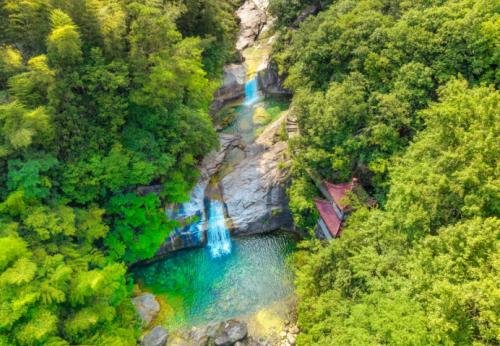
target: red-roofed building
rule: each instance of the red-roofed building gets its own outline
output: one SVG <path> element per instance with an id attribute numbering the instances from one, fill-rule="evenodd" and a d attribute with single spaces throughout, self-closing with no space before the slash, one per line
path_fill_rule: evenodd
<path id="1" fill-rule="evenodd" d="M 343 213 L 350 212 L 350 207 L 347 203 L 347 193 L 352 191 L 357 183 L 357 179 L 353 178 L 351 182 L 347 183 L 335 184 L 325 181 L 324 184 L 332 200 Z"/>
<path id="2" fill-rule="evenodd" d="M 321 231 L 326 239 L 331 239 L 335 238 L 339 236 L 341 227 L 342 221 L 337 212 L 334 208 L 331 202 L 327 201 L 328 200 L 315 199 L 315 203 L 320 215 L 318 222 L 318 230 L 322 230 Z"/>
<path id="3" fill-rule="evenodd" d="M 315 203 L 320 215 L 317 228 L 315 233 L 321 238 L 332 239 L 336 238 L 340 235 L 342 225 L 347 213 L 351 212 L 352 208 L 349 204 L 349 193 L 354 192 L 357 196 L 360 192 L 366 194 L 362 188 L 358 183 L 357 179 L 353 178 L 351 182 L 347 183 L 335 184 L 325 181 L 323 181 L 320 189 L 328 200 L 315 199 Z"/>

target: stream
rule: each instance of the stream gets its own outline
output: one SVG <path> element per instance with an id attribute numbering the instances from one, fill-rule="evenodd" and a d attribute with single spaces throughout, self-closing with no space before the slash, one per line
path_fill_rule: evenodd
<path id="1" fill-rule="evenodd" d="M 190 201 L 167 211 L 169 217 L 184 220 L 185 226 L 176 231 L 185 238 L 184 243 L 201 244 L 205 245 L 177 251 L 146 265 L 135 268 L 133 274 L 141 290 L 153 292 L 162 302 L 162 313 L 159 322 L 169 330 L 178 330 L 234 318 L 244 318 L 288 298 L 293 295 L 293 276 L 290 264 L 290 257 L 294 252 L 297 239 L 293 234 L 285 232 L 274 232 L 269 234 L 240 237 L 232 237 L 229 230 L 226 206 L 215 177 L 202 177 L 192 192 Z M 251 145 L 265 128 L 279 117 L 288 107 L 288 103 L 263 97 L 254 71 L 249 73 L 250 67 L 246 66 L 247 72 L 244 97 L 228 105 L 223 111 L 229 110 L 235 114 L 234 120 L 220 133 L 240 136 L 243 147 Z M 244 158 L 245 152 L 239 147 L 235 147 L 228 152 L 216 175 L 219 180 Z M 268 58 L 264 49 L 262 55 L 257 57 L 263 61 Z M 250 47 L 255 55 L 257 50 L 255 44 Z"/>
<path id="2" fill-rule="evenodd" d="M 208 183 L 203 181 L 194 188 L 190 201 L 182 205 L 175 216 L 186 218 L 196 216 L 197 220 L 185 227 L 186 231 L 196 235 L 201 233 L 205 226 L 207 230 L 207 241 L 204 247 L 181 250 L 147 265 L 138 267 L 134 271 L 135 279 L 143 290 L 150 291 L 163 300 L 162 308 L 164 311 L 162 324 L 170 330 L 206 324 L 236 317 L 243 317 L 253 313 L 293 294 L 293 278 L 289 258 L 295 249 L 296 240 L 294 235 L 284 232 L 237 238 L 232 238 L 228 229 L 224 212 L 224 201 L 207 197 Z M 225 132 L 233 131 L 245 134 L 246 141 L 252 141 L 260 128 L 251 121 L 253 112 L 260 107 L 276 107 L 276 100 L 262 101 L 255 81 L 250 80 L 245 99 L 237 106 L 238 116 L 232 125 Z M 227 160 L 235 160 L 229 154 Z"/>

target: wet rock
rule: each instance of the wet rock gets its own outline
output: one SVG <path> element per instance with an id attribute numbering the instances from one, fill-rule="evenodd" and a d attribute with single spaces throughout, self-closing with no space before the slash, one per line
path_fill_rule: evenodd
<path id="1" fill-rule="evenodd" d="M 132 299 L 132 301 L 136 308 L 143 322 L 143 325 L 147 326 L 156 316 L 160 310 L 160 306 L 156 299 L 155 295 L 148 293 L 146 293 Z"/>
<path id="2" fill-rule="evenodd" d="M 190 340 L 186 340 L 181 337 L 177 336 L 175 336 L 171 338 L 169 336 L 168 345 L 169 346 L 206 346 L 206 344 L 204 345 L 199 345 L 195 343 L 194 343 Z"/>
<path id="3" fill-rule="evenodd" d="M 164 188 L 164 185 L 162 184 L 153 184 L 155 185 L 144 186 L 142 185 L 137 187 L 136 191 L 138 195 L 143 196 L 145 196 L 149 194 L 150 193 L 157 194 L 155 195 L 160 196 Z"/>
<path id="4" fill-rule="evenodd" d="M 242 50 L 252 45 L 256 40 L 267 21 L 267 16 L 266 11 L 268 4 L 268 0 L 247 0 L 237 11 L 237 15 L 240 19 L 240 34 L 236 46 L 237 50 Z"/>
<path id="5" fill-rule="evenodd" d="M 242 340 L 246 338 L 248 333 L 247 327 L 246 323 L 240 321 L 234 320 L 230 320 L 223 323 L 220 330 L 215 337 L 214 342 L 216 346 L 229 346 L 233 345 L 237 342 Z"/>
<path id="6" fill-rule="evenodd" d="M 235 346 L 271 346 L 265 342 L 260 342 L 256 340 L 251 337 L 249 337 L 245 339 L 246 340 L 236 342 L 234 345 Z"/>
<path id="7" fill-rule="evenodd" d="M 235 234 L 251 234 L 262 233 L 280 229 L 293 229 L 293 223 L 288 206 L 288 199 L 286 194 L 287 172 L 280 167 L 282 162 L 286 160 L 285 155 L 287 148 L 287 143 L 282 141 L 275 142 L 276 135 L 286 117 L 284 114 L 279 120 L 269 126 L 257 139 L 254 143 L 245 149 L 245 158 L 227 175 L 221 180 L 221 186 L 228 214 L 232 222 L 231 227 Z"/>
<path id="8" fill-rule="evenodd" d="M 144 336 L 144 337 L 141 344 L 144 346 L 165 346 L 167 342 L 168 334 L 167 329 L 166 331 L 163 327 L 157 326 L 151 332 Z"/>

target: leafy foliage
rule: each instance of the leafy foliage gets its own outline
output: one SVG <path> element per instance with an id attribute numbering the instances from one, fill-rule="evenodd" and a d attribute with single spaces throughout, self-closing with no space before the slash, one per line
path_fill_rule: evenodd
<path id="1" fill-rule="evenodd" d="M 327 244 L 314 240 L 305 241 L 296 259 L 300 333 L 296 343 L 303 345 L 427 345 L 446 344 L 469 345 L 495 345 L 499 343 L 499 293 L 500 187 L 498 164 L 500 152 L 498 73 L 495 61 L 498 57 L 497 10 L 492 1 L 362 1 L 338 0 L 315 17 L 310 17 L 296 30 L 281 29 L 281 36 L 275 45 L 276 59 L 283 74 L 287 76 L 286 85 L 294 91 L 293 111 L 297 116 L 301 136 L 291 139 L 293 181 L 289 191 L 291 208 L 298 225 L 312 231 L 318 219 L 312 201 L 318 193 L 310 177 L 311 171 L 331 180 L 346 181 L 355 175 L 378 198 L 380 209 L 359 208 L 347 218 L 341 237 Z M 271 3 L 283 17 L 278 25 L 289 25 L 305 2 L 285 9 L 283 2 L 276 0 Z"/>
<path id="2" fill-rule="evenodd" d="M 497 165 L 500 154 L 497 143 L 500 136 L 498 107 L 500 95 L 493 87 L 468 88 L 466 80 L 454 80 L 440 90 L 440 102 L 432 105 L 421 113 L 427 125 L 403 155 L 391 165 L 388 199 L 384 210 L 360 210 L 351 215 L 341 237 L 325 247 L 313 243 L 298 258 L 298 292 L 302 298 L 299 311 L 299 321 L 303 331 L 298 342 L 309 345 L 373 344 L 373 339 L 380 343 L 397 345 L 452 344 L 494 344 L 498 342 L 498 283 L 500 279 L 498 264 L 500 231 L 498 191 L 500 187 Z"/>
<path id="3" fill-rule="evenodd" d="M 385 199 L 388 168 L 393 155 L 399 155 L 410 142 L 415 134 L 423 128 L 424 120 L 418 112 L 436 99 L 438 86 L 460 75 L 472 85 L 483 83 L 499 83 L 494 62 L 496 37 L 488 28 L 495 25 L 495 10 L 491 1 L 445 1 L 436 5 L 425 1 L 356 1 L 345 0 L 335 2 L 326 10 L 304 22 L 299 29 L 284 34 L 276 45 L 276 58 L 282 72 L 288 75 L 286 85 L 294 91 L 293 107 L 303 136 L 295 141 L 293 150 L 297 153 L 296 167 L 298 171 L 310 167 L 331 178 L 341 181 L 348 179 L 353 172 L 372 188 L 382 203 Z"/>
<path id="4" fill-rule="evenodd" d="M 43 344 L 64 333 L 64 340 L 60 339 L 61 344 L 95 343 L 100 344 L 104 339 L 112 337 L 115 344 L 130 344 L 135 336 L 135 324 L 133 309 L 130 301 L 126 299 L 128 292 L 124 277 L 125 267 L 121 264 L 107 261 L 102 251 L 94 248 L 92 243 L 106 235 L 108 228 L 102 222 L 103 210 L 86 211 L 63 205 L 53 206 L 46 206 L 36 203 L 26 207 L 18 215 L 5 218 L 1 226 L 0 242 L 7 251 L 2 254 L 1 263 L 0 286 L 2 290 L 0 328 L 10 344 L 30 345 Z M 129 325 L 129 331 L 123 329 L 118 335 L 113 329 Z M 97 313 L 93 316 L 85 315 L 89 308 Z M 16 333 L 7 333 L 14 329 Z"/>
<path id="5" fill-rule="evenodd" d="M 277 27 L 290 26 L 294 24 L 297 18 L 303 10 L 307 10 L 308 6 L 316 6 L 320 7 L 324 4 L 321 3 L 330 3 L 333 1 L 309 0 L 271 0 L 269 4 L 269 10 L 271 14 L 277 18 L 276 23 Z"/>
<path id="6" fill-rule="evenodd" d="M 142 197 L 132 194 L 128 194 L 121 196 L 116 196 L 111 199 L 107 209 L 110 214 L 114 216 L 114 224 L 110 233 L 105 240 L 105 244 L 110 250 L 110 257 L 116 259 L 122 258 L 128 263 L 134 263 L 141 259 L 148 259 L 154 256 L 157 250 L 177 223 L 173 221 L 166 223 L 165 214 L 160 207 L 160 200 L 156 195 L 152 194 Z"/>
<path id="7" fill-rule="evenodd" d="M 183 5 L 176 1 L 80 0 L 0 0 L 0 163 L 0 339 L 0 345 L 135 345 L 139 328 L 136 314 L 129 299 L 131 283 L 126 277 L 126 265 L 152 257 L 174 226 L 161 209 L 165 203 L 182 201 L 198 177 L 196 162 L 219 142 L 207 111 L 222 66 L 232 55 L 237 25 L 230 11 L 237 4 L 231 0 L 187 2 Z M 136 195 L 138 185 L 165 184 L 163 195 Z"/>

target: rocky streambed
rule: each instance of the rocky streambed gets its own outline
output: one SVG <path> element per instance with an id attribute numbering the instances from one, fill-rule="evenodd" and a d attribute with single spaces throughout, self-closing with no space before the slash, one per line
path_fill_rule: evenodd
<path id="1" fill-rule="evenodd" d="M 299 332 L 298 326 L 289 320 L 286 320 L 278 325 L 273 325 L 274 321 L 264 321 L 264 327 L 258 317 L 252 316 L 251 318 L 239 319 L 232 319 L 220 322 L 194 327 L 188 330 L 178 331 L 170 333 L 163 326 L 156 326 L 151 328 L 143 335 L 139 341 L 142 346 L 162 346 L 166 345 L 173 346 L 269 346 L 277 345 L 282 346 L 294 346 Z M 146 294 L 136 299 L 151 299 L 156 303 L 151 294 Z M 269 326 L 276 329 L 269 330 Z"/>
<path id="2" fill-rule="evenodd" d="M 196 216 L 201 220 L 196 227 L 186 227 L 167 240 L 158 255 L 164 255 L 174 250 L 202 246 L 208 241 L 207 230 L 209 222 L 207 200 L 221 200 L 224 205 L 224 215 L 231 233 L 238 236 L 258 234 L 279 230 L 294 231 L 294 225 L 288 206 L 286 191 L 288 180 L 288 168 L 287 144 L 282 135 L 284 126 L 288 117 L 287 91 L 283 87 L 269 56 L 274 38 L 271 31 L 272 18 L 267 15 L 268 2 L 264 0 L 247 0 L 236 13 L 240 20 L 240 34 L 237 44 L 237 48 L 244 60 L 241 64 L 230 64 L 225 67 L 222 85 L 216 93 L 212 108 L 213 115 L 220 133 L 220 148 L 206 156 L 199 166 L 201 174 L 200 180 L 191 197 L 191 201 L 170 211 L 170 218 L 180 214 L 185 218 Z"/>
<path id="3" fill-rule="evenodd" d="M 283 132 L 288 119 L 287 102 L 281 98 L 289 93 L 283 88 L 269 57 L 273 37 L 271 33 L 272 18 L 267 16 L 267 0 L 247 0 L 237 12 L 242 24 L 237 47 L 244 59 L 243 63 L 226 65 L 222 87 L 216 92 L 212 110 L 215 119 L 223 118 L 219 114 L 232 114 L 228 121 L 219 123 L 220 147 L 205 157 L 200 166 L 200 179 L 188 203 L 168 208 L 169 217 L 181 217 L 189 221 L 165 242 L 158 254 L 161 258 L 147 265 L 134 268 L 134 275 L 142 292 L 147 291 L 155 294 L 138 294 L 134 301 L 147 331 L 141 342 L 145 345 L 293 345 L 295 341 L 293 279 L 289 258 L 295 249 L 296 237 L 286 194 L 288 179 L 287 143 Z"/>
<path id="4" fill-rule="evenodd" d="M 237 235 L 263 233 L 280 229 L 293 230 L 293 222 L 288 207 L 288 200 L 285 192 L 287 183 L 287 160 L 286 153 L 287 143 L 278 135 L 287 117 L 287 112 L 283 112 L 276 117 L 268 114 L 269 103 L 256 101 L 249 105 L 244 103 L 256 99 L 255 95 L 249 95 L 248 85 L 255 81 L 259 97 L 272 96 L 268 91 L 274 91 L 274 95 L 286 95 L 287 91 L 281 87 L 281 83 L 270 61 L 269 55 L 273 37 L 270 33 L 273 19 L 267 15 L 268 0 L 247 0 L 237 12 L 241 28 L 237 46 L 245 60 L 242 64 L 233 64 L 226 66 L 223 85 L 217 94 L 213 109 L 222 108 L 230 100 L 243 99 L 243 106 L 236 110 L 235 124 L 224 132 L 240 137 L 240 141 L 231 147 L 221 145 L 221 150 L 216 155 L 221 158 L 220 164 L 228 163 L 223 171 L 211 170 L 211 177 L 216 177 L 220 194 L 226 205 L 231 230 Z M 202 170 L 206 171 L 205 166 L 214 160 L 203 161 Z"/>

